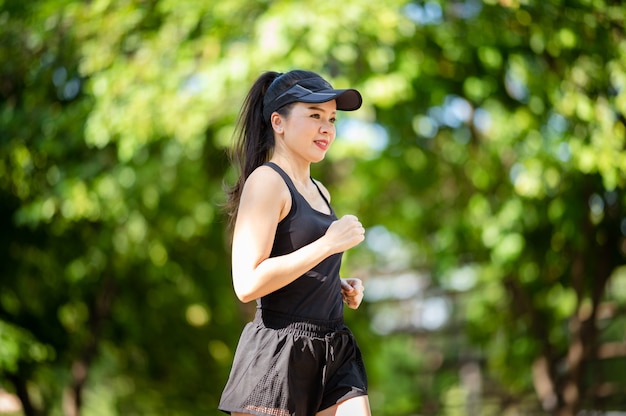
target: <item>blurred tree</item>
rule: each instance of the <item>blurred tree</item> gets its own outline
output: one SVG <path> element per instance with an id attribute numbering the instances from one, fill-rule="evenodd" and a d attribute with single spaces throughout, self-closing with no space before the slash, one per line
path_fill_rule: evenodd
<path id="1" fill-rule="evenodd" d="M 495 414 L 526 397 L 533 388 L 545 412 L 570 416 L 584 409 L 625 409 L 626 378 L 608 367 L 624 369 L 624 302 L 619 290 L 624 285 L 626 159 L 624 126 L 624 23 L 624 6 L 594 3 L 523 2 L 444 3 L 408 3 L 403 10 L 419 29 L 394 48 L 396 59 L 379 75 L 408 96 L 397 95 L 391 106 L 378 105 L 377 120 L 387 128 L 390 143 L 379 158 L 359 164 L 352 176 L 355 182 L 368 175 L 371 186 L 355 197 L 360 201 L 371 201 L 371 209 L 363 204 L 360 209 L 372 223 L 382 224 L 415 245 L 418 255 L 411 266 L 426 270 L 434 281 L 445 286 L 453 272 L 469 267 L 477 281 L 458 309 L 473 345 L 480 346 L 479 362 L 484 360 L 486 376 L 485 396 L 491 391 L 501 404 Z M 457 352 L 450 357 L 462 363 L 465 355 Z M 408 66 L 404 54 L 412 57 L 416 65 Z"/>
<path id="2" fill-rule="evenodd" d="M 193 130 L 193 120 L 165 117 L 179 132 L 160 130 L 159 117 L 144 110 L 161 100 L 166 106 L 184 101 L 183 80 L 176 74 L 153 80 L 151 71 L 168 72 L 167 65 L 159 66 L 159 55 L 141 71 L 128 66 L 139 46 L 149 49 L 138 37 L 154 38 L 166 13 L 155 4 L 51 1 L 34 3 L 4 2 L 2 16 L 2 105 L 1 195 L 2 203 L 2 274 L 0 300 L 1 335 L 9 340 L 0 347 L 2 383 L 11 382 L 27 414 L 75 414 L 109 408 L 113 414 L 156 413 L 165 408 L 191 414 L 213 410 L 221 387 L 211 381 L 226 377 L 235 335 L 227 330 L 238 317 L 231 296 L 228 262 L 219 261 L 226 256 L 218 204 L 226 163 L 222 149 L 214 147 L 213 132 L 205 127 Z M 126 135 L 108 131 L 128 121 Z M 171 84 L 181 99 L 170 101 L 167 88 Z M 126 113 L 125 103 L 137 107 L 135 112 Z M 86 389 L 88 379 L 93 387 Z"/>
<path id="3" fill-rule="evenodd" d="M 331 78 L 336 87 L 357 86 L 365 96 L 365 108 L 340 120 L 338 142 L 315 172 L 330 188 L 338 212 L 355 212 L 370 228 L 368 243 L 347 255 L 345 273 L 374 272 L 369 283 L 398 281 L 401 295 L 411 294 L 407 283 L 424 282 L 413 298 L 377 302 L 374 295 L 360 312 L 346 312 L 362 344 L 370 370 L 374 414 L 502 414 L 505 409 L 573 416 L 577 411 L 626 408 L 624 340 L 626 200 L 624 9 L 620 2 L 560 1 L 323 1 L 315 4 L 287 1 L 98 0 L 90 2 L 55 0 L 28 2 L 3 0 L 0 5 L 0 384 L 20 397 L 24 414 L 194 414 L 214 412 L 242 324 L 251 310 L 235 302 L 229 277 L 228 242 L 221 208 L 223 182 L 233 180 L 225 155 L 237 110 L 250 83 L 263 70 L 313 69 Z M 453 316 L 439 334 L 411 324 L 427 293 L 434 304 L 453 300 Z M 382 338 L 373 331 L 389 318 L 409 325 L 385 330 L 410 333 Z M 410 269 L 408 280 L 397 273 Z"/>

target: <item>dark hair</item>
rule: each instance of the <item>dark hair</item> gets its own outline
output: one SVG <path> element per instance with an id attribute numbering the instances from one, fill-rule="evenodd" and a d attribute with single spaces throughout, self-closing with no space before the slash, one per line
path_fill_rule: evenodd
<path id="1" fill-rule="evenodd" d="M 320 77 L 316 73 L 300 70 L 293 70 L 283 74 L 270 71 L 264 73 L 254 82 L 243 103 L 237 122 L 235 133 L 235 142 L 230 154 L 231 160 L 240 174 L 235 184 L 227 190 L 228 201 L 227 199 L 226 210 L 230 217 L 230 223 L 231 229 L 236 220 L 240 198 L 245 181 L 255 169 L 268 161 L 272 156 L 275 144 L 273 130 L 269 121 L 263 117 L 263 105 L 265 96 L 274 97 L 287 90 L 301 80 L 312 77 Z M 276 110 L 281 115 L 288 115 L 293 103 L 284 106 Z"/>

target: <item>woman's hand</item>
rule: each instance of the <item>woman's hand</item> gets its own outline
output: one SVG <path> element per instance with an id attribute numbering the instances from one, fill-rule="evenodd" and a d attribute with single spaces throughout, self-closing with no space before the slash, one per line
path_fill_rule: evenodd
<path id="1" fill-rule="evenodd" d="M 357 278 L 349 278 L 345 279 L 341 279 L 341 291 L 343 300 L 349 308 L 353 309 L 357 309 L 360 305 L 363 298 L 364 287 L 361 280 Z"/>
<path id="2" fill-rule="evenodd" d="M 331 243 L 331 249 L 333 253 L 343 252 L 357 245 L 363 241 L 365 237 L 365 229 L 359 221 L 357 217 L 353 215 L 346 215 L 332 223 L 325 234 L 325 237 L 329 239 Z"/>

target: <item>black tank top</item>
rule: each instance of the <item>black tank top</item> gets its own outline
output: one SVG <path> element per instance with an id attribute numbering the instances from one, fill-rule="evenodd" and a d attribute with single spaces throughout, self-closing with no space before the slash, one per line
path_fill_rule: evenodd
<path id="1" fill-rule="evenodd" d="M 283 314 L 296 319 L 301 318 L 311 320 L 335 320 L 343 317 L 343 307 L 339 274 L 342 258 L 342 253 L 337 253 L 327 258 L 291 283 L 257 300 L 257 307 L 264 310 Z M 287 254 L 313 242 L 323 236 L 332 222 L 337 220 L 335 213 L 315 182 L 313 182 L 330 208 L 330 214 L 323 213 L 312 208 L 303 196 L 298 192 L 289 176 L 278 166 L 271 162 L 264 164 L 270 167 L 280 174 L 289 189 L 292 201 L 290 210 L 286 217 L 278 224 L 270 257 L 274 257 Z"/>

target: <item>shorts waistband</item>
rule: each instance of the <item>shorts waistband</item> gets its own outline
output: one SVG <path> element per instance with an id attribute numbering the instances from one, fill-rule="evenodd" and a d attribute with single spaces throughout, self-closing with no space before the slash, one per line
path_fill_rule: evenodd
<path id="1" fill-rule="evenodd" d="M 295 317 L 275 312 L 262 309 L 257 309 L 254 320 L 255 323 L 263 325 L 268 328 L 280 330 L 286 330 L 289 332 L 307 336 L 318 337 L 322 337 L 332 332 L 344 329 L 345 326 L 343 317 L 332 320 L 315 320 L 299 317 Z"/>

